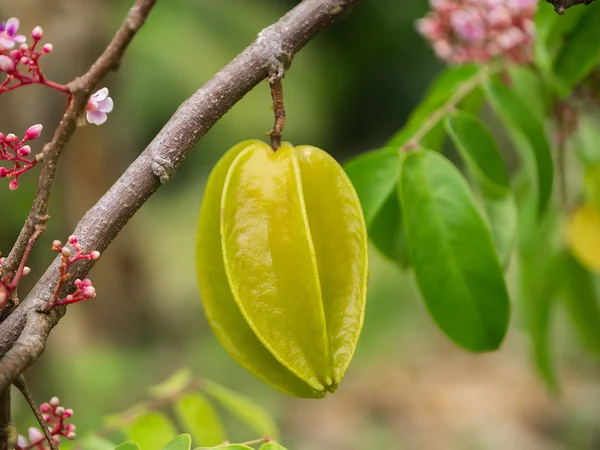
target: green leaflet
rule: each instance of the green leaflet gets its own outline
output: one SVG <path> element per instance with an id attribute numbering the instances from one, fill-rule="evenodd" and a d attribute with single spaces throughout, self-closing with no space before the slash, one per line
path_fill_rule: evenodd
<path id="1" fill-rule="evenodd" d="M 202 395 L 198 393 L 190 393 L 179 398 L 175 403 L 174 407 L 177 418 L 183 429 L 190 432 L 196 444 L 208 446 L 218 445 L 226 440 L 226 435 L 222 424 L 217 412 L 211 403 Z"/>
<path id="2" fill-rule="evenodd" d="M 191 446 L 191 436 L 188 434 L 181 434 L 169 442 L 164 446 L 162 450 L 190 450 Z"/>
<path id="3" fill-rule="evenodd" d="M 421 150 L 407 155 L 402 167 L 399 186 L 404 212 L 404 221 L 409 249 L 419 287 L 431 314 L 442 330 L 457 344 L 471 351 L 489 351 L 499 347 L 507 330 L 509 315 L 509 300 L 500 265 L 489 229 L 480 214 L 468 185 L 458 170 L 442 156 L 430 150 Z"/>
<path id="4" fill-rule="evenodd" d="M 261 446 L 259 450 L 286 450 L 286 448 L 275 442 L 267 442 Z"/>
<path id="5" fill-rule="evenodd" d="M 395 188 L 398 174 L 400 156 L 397 149 L 384 149 L 371 151 L 361 155 L 345 164 L 344 168 L 347 174 L 355 188 L 361 203 L 368 228 Z"/>
<path id="6" fill-rule="evenodd" d="M 469 113 L 459 111 L 446 118 L 445 123 L 449 135 L 465 161 L 469 170 L 481 192 L 485 209 L 499 257 L 506 269 L 516 242 L 517 228 L 517 207 L 510 186 L 508 176 L 501 156 L 493 137 L 485 124 L 475 116 Z"/>
<path id="7" fill-rule="evenodd" d="M 554 69 L 561 95 L 565 97 L 572 91 L 573 87 L 585 79 L 585 78 L 597 65 L 600 58 L 600 17 L 600 6 L 596 1 L 588 6 L 577 22 L 555 60 Z"/>
<path id="8" fill-rule="evenodd" d="M 591 351 L 600 355 L 600 306 L 593 275 L 583 267 L 579 263 L 573 256 L 569 255 L 565 258 L 565 265 L 563 269 L 563 282 L 564 298 L 568 311 L 582 342 Z"/>
<path id="9" fill-rule="evenodd" d="M 509 87 L 497 79 L 486 84 L 486 92 L 488 100 L 504 124 L 522 158 L 529 177 L 535 181 L 535 189 L 538 215 L 544 214 L 552 193 L 554 172 L 551 151 L 542 122 L 532 111 L 530 107 Z"/>
<path id="10" fill-rule="evenodd" d="M 404 270 L 410 266 L 410 260 L 406 240 L 406 236 L 402 219 L 402 212 L 399 198 L 395 189 L 390 195 L 373 221 L 369 229 L 369 236 L 375 247 L 386 257 L 400 266 Z"/>
<path id="11" fill-rule="evenodd" d="M 220 385 L 207 379 L 203 385 L 203 389 L 234 416 L 244 423 L 261 436 L 268 436 L 277 440 L 279 433 L 276 424 L 270 414 L 261 406 L 247 398 Z"/>
<path id="12" fill-rule="evenodd" d="M 138 443 L 143 450 L 159 450 L 177 435 L 176 429 L 172 423 L 164 414 L 154 411 L 141 416 L 125 431 L 129 439 Z"/>
<path id="13" fill-rule="evenodd" d="M 135 442 L 129 441 L 121 444 L 117 446 L 114 450 L 140 450 L 140 446 Z"/>

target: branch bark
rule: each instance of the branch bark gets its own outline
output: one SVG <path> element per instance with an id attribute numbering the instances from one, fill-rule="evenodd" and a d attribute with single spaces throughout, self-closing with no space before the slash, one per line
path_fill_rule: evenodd
<path id="1" fill-rule="evenodd" d="M 587 5 L 591 4 L 594 0 L 546 0 L 554 6 L 556 12 L 561 15 L 569 8 L 580 4 Z"/>
<path id="2" fill-rule="evenodd" d="M 82 219 L 73 233 L 78 236 L 83 247 L 104 251 L 127 222 L 161 185 L 169 181 L 178 167 L 202 136 L 241 98 L 283 63 L 287 67 L 296 53 L 322 30 L 341 19 L 363 0 L 304 0 L 273 25 L 261 31 L 253 43 L 182 104 L 155 138 L 112 187 Z M 0 392 L 4 389 L 42 354 L 48 334 L 65 313 L 65 307 L 59 307 L 47 314 L 38 311 L 42 304 L 50 299 L 57 279 L 60 258 L 56 258 L 26 298 L 0 326 Z M 71 270 L 71 280 L 84 277 L 93 266 L 93 261 L 83 261 Z M 67 283 L 64 289 L 71 289 L 73 284 Z"/>
<path id="3" fill-rule="evenodd" d="M 144 23 L 157 0 L 136 0 L 123 23 L 104 52 L 84 75 L 68 84 L 71 93 L 70 102 L 64 115 L 50 142 L 45 145 L 42 152 L 43 161 L 37 190 L 31 210 L 17 240 L 2 267 L 6 274 L 13 274 L 22 259 L 30 239 L 37 227 L 44 227 L 48 217 L 48 207 L 52 189 L 56 175 L 61 154 L 67 143 L 77 128 L 77 123 L 83 115 L 89 98 L 94 88 L 109 72 L 118 69 L 122 56 L 135 35 Z"/>

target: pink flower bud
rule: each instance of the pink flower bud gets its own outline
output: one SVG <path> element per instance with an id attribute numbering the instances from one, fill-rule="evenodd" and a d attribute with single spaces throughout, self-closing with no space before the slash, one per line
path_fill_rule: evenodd
<path id="1" fill-rule="evenodd" d="M 43 35 L 43 30 L 40 26 L 36 26 L 32 31 L 32 37 L 34 40 L 38 40 L 42 39 Z"/>
<path id="2" fill-rule="evenodd" d="M 0 167 L 0 178 L 3 178 L 7 176 L 8 172 L 8 170 L 6 168 L 2 167 Z"/>
<path id="3" fill-rule="evenodd" d="M 14 143 L 18 142 L 18 139 L 16 135 L 12 133 L 8 133 L 10 134 L 6 135 L 6 139 L 5 137 L 6 142 L 10 143 Z"/>
<path id="4" fill-rule="evenodd" d="M 46 413 L 50 411 L 51 409 L 51 407 L 49 403 L 45 402 L 40 405 L 40 410 L 42 413 Z"/>
<path id="5" fill-rule="evenodd" d="M 92 282 L 91 280 L 87 278 L 82 281 L 82 287 L 92 286 Z"/>
<path id="6" fill-rule="evenodd" d="M 28 64 L 29 62 L 29 58 L 27 56 L 23 56 L 22 58 L 21 56 L 20 62 L 23 64 Z"/>
<path id="7" fill-rule="evenodd" d="M 3 143 L 5 140 L 5 136 L 4 134 L 0 132 L 0 143 Z"/>
<path id="8" fill-rule="evenodd" d="M 65 299 L 69 302 L 70 302 L 74 299 L 73 295 L 69 294 L 70 295 L 67 295 Z"/>
<path id="9" fill-rule="evenodd" d="M 67 418 L 69 418 L 73 416 L 73 409 L 72 409 L 68 408 L 70 409 L 65 409 L 64 417 Z M 71 424 L 68 424 L 66 428 L 70 431 L 75 431 L 75 425 Z"/>
<path id="10" fill-rule="evenodd" d="M 52 421 L 52 417 L 48 414 L 44 413 L 42 416 L 45 422 L 50 423 Z"/>
<path id="11" fill-rule="evenodd" d="M 23 276 L 27 276 L 31 271 L 30 267 L 26 266 L 23 269 Z"/>
<path id="12" fill-rule="evenodd" d="M 69 432 L 65 437 L 69 440 L 73 440 L 77 437 L 76 436 L 75 432 Z"/>
<path id="13" fill-rule="evenodd" d="M 82 280 L 78 279 L 77 278 L 74 282 L 74 285 L 79 288 L 80 287 L 82 286 Z"/>
<path id="14" fill-rule="evenodd" d="M 9 55 L 12 60 L 16 60 L 20 58 L 22 55 L 21 56 L 21 52 L 19 49 L 15 49 L 11 51 Z"/>
<path id="15" fill-rule="evenodd" d="M 60 417 L 63 416 L 65 409 L 65 408 L 61 406 L 57 406 L 55 410 L 55 414 Z"/>
<path id="16" fill-rule="evenodd" d="M 78 238 L 74 235 L 70 235 L 68 239 L 71 244 L 77 244 L 78 242 Z"/>
<path id="17" fill-rule="evenodd" d="M 63 247 L 61 252 L 64 256 L 68 257 L 72 255 L 72 253 L 70 249 L 66 247 Z"/>
<path id="18" fill-rule="evenodd" d="M 60 403 L 59 398 L 55 396 L 51 398 L 49 402 L 50 406 L 54 408 L 58 406 Z"/>
<path id="19" fill-rule="evenodd" d="M 99 259 L 100 255 L 100 252 L 96 251 L 92 251 L 90 254 L 90 256 L 92 260 L 96 260 Z"/>
<path id="20" fill-rule="evenodd" d="M 53 247 L 58 248 L 62 246 L 62 244 L 60 240 L 54 240 L 52 244 Z"/>
<path id="21" fill-rule="evenodd" d="M 18 151 L 21 156 L 28 156 L 31 152 L 31 148 L 29 145 L 25 145 L 18 150 Z"/>
<path id="22" fill-rule="evenodd" d="M 9 189 L 14 191 L 15 190 L 17 189 L 19 185 L 17 180 L 15 179 L 13 179 L 9 184 Z"/>
<path id="23" fill-rule="evenodd" d="M 59 435 L 55 435 L 54 434 L 53 439 L 56 443 L 57 444 L 61 443 L 60 442 L 60 437 Z"/>
<path id="24" fill-rule="evenodd" d="M 0 71 L 11 74 L 13 72 L 15 68 L 15 64 L 13 60 L 9 56 L 5 55 L 0 55 Z"/>
<path id="25" fill-rule="evenodd" d="M 53 45 L 50 43 L 46 43 L 48 44 L 44 44 L 43 48 L 42 48 L 44 53 L 51 53 L 53 49 Z"/>
<path id="26" fill-rule="evenodd" d="M 21 52 L 23 52 L 27 51 L 29 47 L 28 46 L 26 43 L 22 43 L 24 44 L 21 44 L 20 48 Z"/>
<path id="27" fill-rule="evenodd" d="M 87 286 L 87 287 L 83 289 L 82 294 L 84 298 L 90 299 L 95 297 L 96 295 L 96 291 L 94 287 L 92 286 Z"/>
<path id="28" fill-rule="evenodd" d="M 30 126 L 27 130 L 25 135 L 26 139 L 30 140 L 34 140 L 40 136 L 43 129 L 43 125 L 39 124 L 35 124 L 35 125 Z"/>

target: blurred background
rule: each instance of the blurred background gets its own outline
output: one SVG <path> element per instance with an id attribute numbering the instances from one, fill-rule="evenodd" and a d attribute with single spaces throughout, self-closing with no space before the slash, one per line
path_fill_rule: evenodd
<path id="1" fill-rule="evenodd" d="M 79 436 L 102 425 L 103 416 L 120 411 L 147 397 L 146 388 L 182 367 L 190 367 L 197 376 L 211 378 L 260 402 L 279 420 L 285 445 L 292 450 L 359 449 L 600 449 L 600 365 L 572 343 L 575 338 L 560 308 L 554 319 L 554 338 L 562 390 L 559 397 L 548 394 L 530 362 L 530 349 L 526 334 L 520 328 L 518 314 L 500 352 L 474 356 L 452 345 L 434 326 L 416 291 L 414 278 L 372 250 L 369 300 L 364 331 L 355 358 L 339 391 L 323 400 L 290 399 L 259 382 L 239 367 L 217 343 L 205 321 L 197 288 L 194 261 L 195 228 L 206 179 L 214 164 L 230 146 L 249 138 L 263 138 L 273 123 L 268 85 L 264 82 L 234 107 L 199 143 L 174 180 L 162 188 L 136 215 L 103 256 L 90 275 L 100 295 L 94 300 L 71 308 L 50 337 L 45 354 L 26 375 L 39 403 L 57 394 L 63 404 L 74 409 Z M 147 145 L 180 104 L 255 38 L 257 33 L 299 2 L 295 0 L 166 0 L 159 2 L 127 53 L 120 71 L 105 80 L 116 106 L 103 127 L 89 126 L 79 129 L 62 160 L 52 205 L 50 226 L 31 258 L 32 274 L 24 281 L 23 294 L 52 259 L 51 240 L 65 240 L 81 217 Z M 363 3 L 344 21 L 323 33 L 298 54 L 284 82 L 287 113 L 285 139 L 297 144 L 311 144 L 327 150 L 342 163 L 362 152 L 380 147 L 400 127 L 441 66 L 423 39 L 415 32 L 414 23 L 428 8 L 426 1 L 377 0 Z M 21 18 L 21 33 L 28 34 L 36 24 L 44 27 L 45 41 L 54 43 L 54 53 L 44 57 L 43 69 L 50 78 L 64 83 L 83 73 L 105 47 L 131 4 L 130 0 L 0 0 L 1 20 L 14 16 Z M 65 107 L 65 97 L 36 85 L 1 96 L 0 132 L 22 134 L 30 124 L 44 123 L 43 141 L 48 140 Z M 0 250 L 8 252 L 28 212 L 36 183 L 36 172 L 24 177 L 17 192 L 0 187 Z M 227 424 L 233 442 L 256 437 L 234 420 Z M 20 403 L 15 418 L 18 425 L 34 423 L 29 411 Z"/>

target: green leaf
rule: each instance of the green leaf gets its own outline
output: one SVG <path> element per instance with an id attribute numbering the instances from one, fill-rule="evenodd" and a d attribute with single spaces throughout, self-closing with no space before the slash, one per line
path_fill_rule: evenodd
<path id="1" fill-rule="evenodd" d="M 191 393 L 185 395 L 178 399 L 174 406 L 176 415 L 183 428 L 191 433 L 195 442 L 204 445 L 219 445 L 227 439 L 222 424 L 216 411 L 209 401 L 202 395 L 198 393 Z"/>
<path id="2" fill-rule="evenodd" d="M 274 420 L 270 414 L 262 407 L 249 399 L 218 384 L 207 379 L 203 385 L 204 390 L 217 401 L 233 415 L 251 428 L 257 433 L 262 436 L 268 436 L 277 440 L 279 433 Z"/>
<path id="3" fill-rule="evenodd" d="M 121 444 L 114 449 L 115 450 L 140 450 L 140 446 L 135 442 L 132 441 L 128 441 Z"/>
<path id="4" fill-rule="evenodd" d="M 549 110 L 550 102 L 551 97 L 538 73 L 533 69 L 524 65 L 516 64 L 511 64 L 508 66 L 509 72 L 510 84 L 515 93 L 522 98 L 539 120 L 543 121 L 547 115 Z"/>
<path id="5" fill-rule="evenodd" d="M 431 117 L 432 114 L 450 103 L 452 99 L 463 100 L 455 95 L 461 89 L 465 91 L 464 98 L 469 94 L 469 88 L 474 91 L 481 82 L 482 74 L 480 67 L 473 65 L 465 65 L 447 69 L 436 78 L 430 87 L 421 103 L 415 108 L 404 127 L 389 140 L 386 146 L 398 149 L 411 141 L 415 135 Z M 422 138 L 419 145 L 438 150 L 442 147 L 444 134 L 442 126 L 438 124 Z"/>
<path id="6" fill-rule="evenodd" d="M 171 397 L 178 394 L 186 389 L 192 379 L 192 375 L 189 369 L 184 368 L 177 371 L 165 380 L 160 383 L 150 387 L 148 390 L 150 395 L 155 398 L 160 398 Z"/>
<path id="7" fill-rule="evenodd" d="M 565 265 L 563 273 L 563 286 L 566 305 L 571 318 L 580 336 L 582 342 L 587 348 L 595 353 L 600 355 L 600 304 L 594 283 L 594 279 L 592 274 L 579 264 L 576 259 L 569 255 L 565 260 Z"/>
<path id="8" fill-rule="evenodd" d="M 430 150 L 422 150 L 408 154 L 402 166 L 399 186 L 401 195 L 408 246 L 417 281 L 430 313 L 440 327 L 455 343 L 471 351 L 488 351 L 499 347 L 507 330 L 509 315 L 509 300 L 499 261 L 494 246 L 491 234 L 484 220 L 480 215 L 467 182 L 453 165 L 442 156 Z"/>
<path id="9" fill-rule="evenodd" d="M 368 152 L 357 157 L 347 163 L 344 168 L 355 188 L 359 197 L 365 217 L 368 227 L 382 207 L 386 200 L 395 189 L 398 174 L 400 157 L 397 149 L 383 149 Z"/>
<path id="10" fill-rule="evenodd" d="M 191 446 L 191 436 L 188 434 L 181 434 L 166 444 L 163 448 L 163 450 L 190 450 Z"/>
<path id="11" fill-rule="evenodd" d="M 550 3 L 546 2 L 539 2 L 539 6 L 536 15 L 536 38 L 534 41 L 534 56 L 536 65 L 542 72 L 547 80 L 554 84 L 552 67 L 554 58 L 549 47 L 549 42 L 556 28 L 555 25 L 559 17 Z"/>
<path id="12" fill-rule="evenodd" d="M 177 435 L 176 429 L 170 420 L 163 414 L 159 412 L 151 412 L 137 418 L 137 420 L 126 430 L 129 439 L 138 442 L 143 450 L 161 450 L 163 446 Z"/>
<path id="13" fill-rule="evenodd" d="M 410 267 L 410 261 L 402 217 L 401 207 L 396 190 L 388 197 L 388 198 L 378 214 L 375 218 L 369 229 L 369 236 L 374 245 L 384 256 L 397 264 L 404 269 Z"/>
<path id="14" fill-rule="evenodd" d="M 552 155 L 542 122 L 535 115 L 527 104 L 510 88 L 497 79 L 486 84 L 486 92 L 488 100 L 504 124 L 522 158 L 528 174 L 534 182 L 538 215 L 540 215 L 545 211 L 551 196 L 554 177 Z"/>
<path id="15" fill-rule="evenodd" d="M 276 442 L 267 442 L 261 446 L 259 450 L 287 450 L 287 449 Z"/>
<path id="16" fill-rule="evenodd" d="M 446 128 L 450 137 L 465 161 L 469 170 L 479 187 L 483 197 L 484 206 L 497 250 L 504 267 L 508 265 L 516 241 L 518 220 L 516 204 L 510 186 L 506 169 L 499 150 L 491 133 L 483 122 L 475 116 L 469 113 L 459 111 L 448 117 L 445 121 Z"/>
<path id="17" fill-rule="evenodd" d="M 585 13 L 580 17 L 561 50 L 556 59 L 554 69 L 560 88 L 561 94 L 566 97 L 576 85 L 586 78 L 597 65 L 600 58 L 600 17 L 600 6 L 597 1 L 587 6 Z"/>

